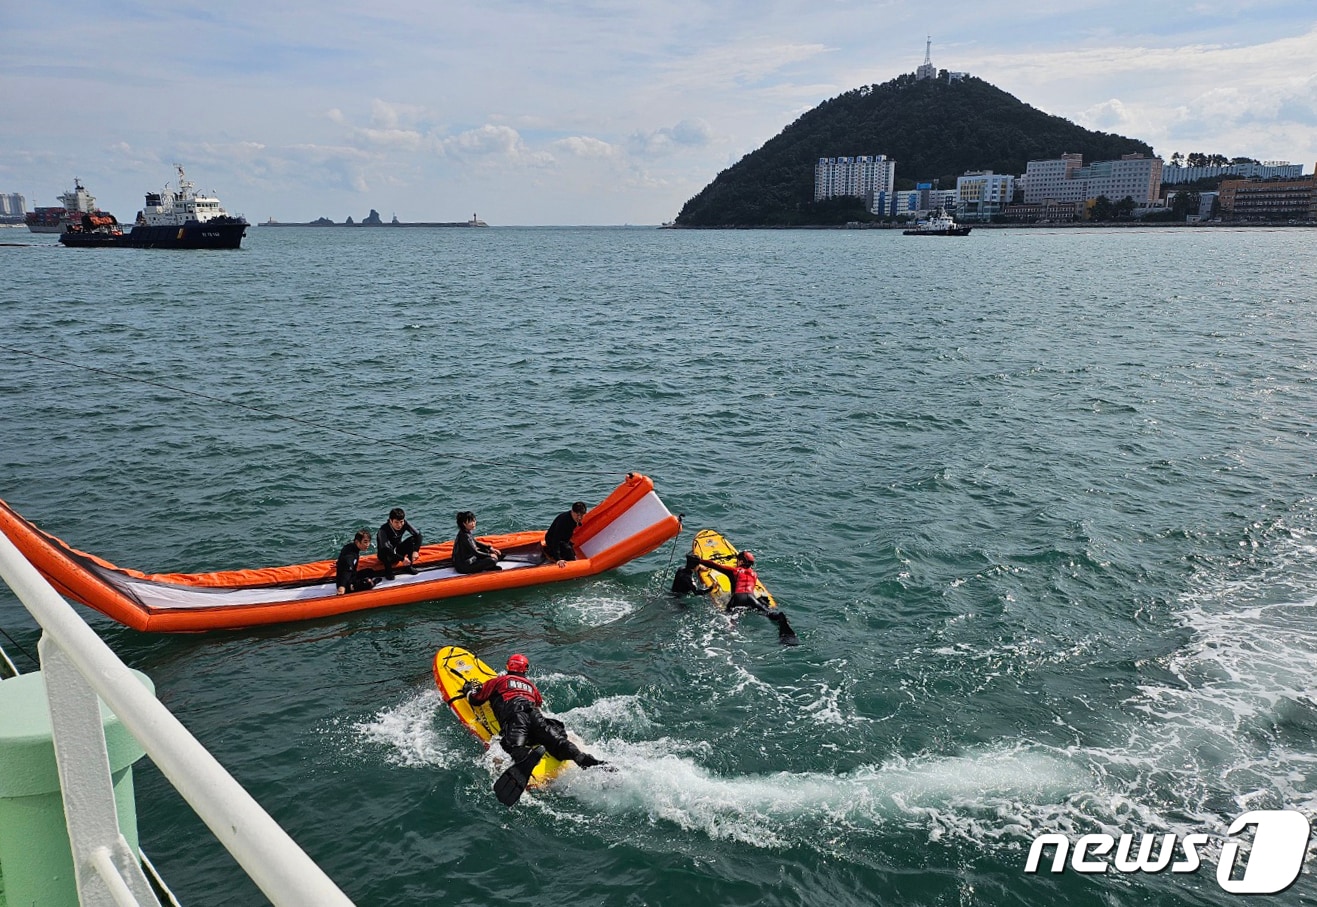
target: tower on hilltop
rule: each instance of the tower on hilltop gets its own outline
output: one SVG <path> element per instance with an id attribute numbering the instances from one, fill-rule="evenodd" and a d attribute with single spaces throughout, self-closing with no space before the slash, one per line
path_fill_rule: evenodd
<path id="1" fill-rule="evenodd" d="M 917 80 L 932 79 L 936 77 L 936 70 L 931 61 L 931 35 L 927 37 L 925 59 L 922 65 L 918 67 L 915 74 Z"/>

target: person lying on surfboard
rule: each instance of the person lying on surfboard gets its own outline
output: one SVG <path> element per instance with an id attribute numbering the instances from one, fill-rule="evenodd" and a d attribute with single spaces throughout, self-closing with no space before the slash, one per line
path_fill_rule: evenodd
<path id="1" fill-rule="evenodd" d="M 728 613 L 743 608 L 761 612 L 777 625 L 780 642 L 786 645 L 797 645 L 797 637 L 783 613 L 769 606 L 766 599 L 762 600 L 754 593 L 759 581 L 754 567 L 755 557 L 749 550 L 742 550 L 736 556 L 736 563 L 734 567 L 701 558 L 693 554 L 687 556 L 687 570 L 692 569 L 697 564 L 727 575 L 731 581 L 731 595 L 726 607 Z M 674 591 L 677 591 L 677 581 L 674 579 Z"/>
<path id="2" fill-rule="evenodd" d="M 489 702 L 499 723 L 503 748 L 517 764 L 528 761 L 534 749 L 541 749 L 559 760 L 571 760 L 583 769 L 608 763 L 582 751 L 568 739 L 563 722 L 542 715 L 543 699 L 535 684 L 526 677 L 529 666 L 529 659 L 520 653 L 509 656 L 505 672 L 484 682 L 469 681 L 463 689 L 470 703 L 477 706 Z"/>
<path id="3" fill-rule="evenodd" d="M 688 564 L 693 561 L 708 568 L 719 571 L 731 579 L 731 595 L 727 607 L 729 611 L 739 608 L 748 608 L 768 613 L 770 609 L 755 596 L 755 589 L 759 582 L 754 566 L 755 560 L 753 553 L 748 550 L 742 550 L 736 556 L 736 566 L 732 567 L 692 555 L 687 558 Z"/>

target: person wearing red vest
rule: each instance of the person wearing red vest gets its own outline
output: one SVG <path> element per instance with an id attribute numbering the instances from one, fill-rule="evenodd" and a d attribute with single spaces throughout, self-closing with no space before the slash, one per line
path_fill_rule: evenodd
<path id="1" fill-rule="evenodd" d="M 695 562 L 726 575 L 731 579 L 731 595 L 727 607 L 729 611 L 741 608 L 753 609 L 768 613 L 770 609 L 757 598 L 754 591 L 758 583 L 757 573 L 754 568 L 755 558 L 752 552 L 745 550 L 738 553 L 736 557 L 736 566 L 733 567 L 688 555 L 688 563 Z"/>
<path id="2" fill-rule="evenodd" d="M 526 677 L 530 662 L 524 654 L 513 654 L 507 661 L 506 672 L 490 679 L 482 684 L 472 681 L 463 689 L 472 705 L 489 703 L 500 725 L 502 746 L 515 763 L 520 762 L 537 746 L 542 746 L 551 755 L 560 760 L 571 760 L 584 769 L 608 763 L 582 751 L 568 739 L 564 724 L 557 719 L 547 718 L 541 712 L 543 699 L 536 685 Z"/>
<path id="3" fill-rule="evenodd" d="M 743 550 L 737 554 L 735 567 L 700 558 L 693 554 L 687 555 L 685 570 L 679 570 L 674 580 L 673 589 L 674 594 L 708 594 L 713 588 L 701 589 L 691 573 L 699 565 L 721 572 L 731 578 L 731 595 L 726 607 L 729 612 L 741 609 L 753 609 L 763 614 L 777 626 L 780 642 L 784 645 L 796 646 L 799 641 L 784 613 L 770 606 L 770 599 L 757 597 L 755 590 L 758 584 L 758 578 L 754 567 L 755 557 L 749 550 Z"/>

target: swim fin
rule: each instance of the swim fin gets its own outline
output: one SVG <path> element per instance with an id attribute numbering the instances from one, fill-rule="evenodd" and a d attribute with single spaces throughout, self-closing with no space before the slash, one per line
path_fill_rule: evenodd
<path id="1" fill-rule="evenodd" d="M 785 614 L 779 611 L 774 611 L 767 614 L 770 620 L 774 622 L 777 626 L 779 634 L 779 641 L 780 645 L 793 646 L 799 645 L 799 640 L 789 623 Z"/>
<path id="2" fill-rule="evenodd" d="M 545 746 L 537 746 L 520 760 L 516 762 L 499 777 L 493 787 L 496 796 L 503 805 L 510 807 L 516 804 L 524 792 L 533 771 L 546 752 Z"/>

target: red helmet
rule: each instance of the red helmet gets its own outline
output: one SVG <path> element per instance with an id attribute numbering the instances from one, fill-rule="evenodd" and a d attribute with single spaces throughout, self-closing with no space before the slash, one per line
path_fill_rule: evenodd
<path id="1" fill-rule="evenodd" d="M 738 558 L 746 563 L 751 564 L 755 563 L 755 558 L 752 552 L 745 550 L 739 553 Z"/>
<path id="2" fill-rule="evenodd" d="M 525 655 L 517 653 L 510 656 L 505 667 L 509 673 L 525 674 L 529 667 L 529 660 Z"/>

